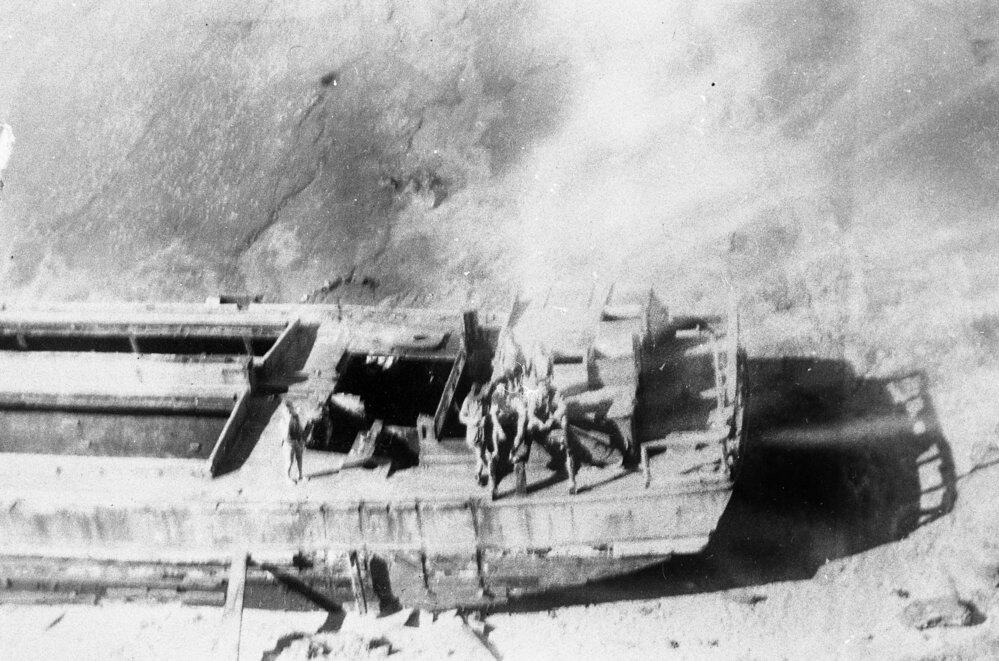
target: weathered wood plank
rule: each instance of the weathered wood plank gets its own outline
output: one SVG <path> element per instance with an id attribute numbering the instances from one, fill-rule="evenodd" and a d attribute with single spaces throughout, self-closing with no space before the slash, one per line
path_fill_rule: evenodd
<path id="1" fill-rule="evenodd" d="M 219 473 L 226 456 L 232 449 L 239 436 L 240 429 L 247 416 L 252 393 L 248 388 L 240 396 L 232 410 L 229 417 L 218 438 L 207 462 L 209 474 L 214 477 Z"/>
<path id="2" fill-rule="evenodd" d="M 233 402 L 250 384 L 249 359 L 235 362 L 188 360 L 148 360 L 132 354 L 56 352 L 0 352 L 0 395 L 14 400 L 18 395 L 95 396 L 108 398 L 181 397 L 230 398 Z"/>
<path id="3" fill-rule="evenodd" d="M 225 602 L 219 636 L 216 640 L 213 649 L 214 657 L 218 659 L 231 659 L 238 661 L 239 655 L 243 608 L 243 601 L 246 577 L 247 563 L 247 553 L 245 549 L 241 548 L 234 553 L 231 561 Z"/>

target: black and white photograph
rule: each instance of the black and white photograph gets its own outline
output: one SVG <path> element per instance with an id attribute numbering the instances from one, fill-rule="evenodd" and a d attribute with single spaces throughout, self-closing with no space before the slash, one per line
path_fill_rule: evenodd
<path id="1" fill-rule="evenodd" d="M 999 2 L 971 0 L 0 0 L 0 660 L 323 660 L 970 660 L 999 658 Z"/>

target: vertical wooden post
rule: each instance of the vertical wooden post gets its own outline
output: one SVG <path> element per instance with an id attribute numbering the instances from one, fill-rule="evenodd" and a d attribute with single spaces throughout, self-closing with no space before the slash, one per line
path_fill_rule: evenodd
<path id="1" fill-rule="evenodd" d="M 366 597 L 362 572 L 362 561 L 357 551 L 352 551 L 349 555 L 350 574 L 351 586 L 358 614 L 365 615 L 368 611 L 368 606 Z"/>
<path id="2" fill-rule="evenodd" d="M 479 327 L 477 310 L 466 310 L 463 314 L 463 329 L 466 352 L 470 354 L 477 349 L 479 342 Z"/>
<path id="3" fill-rule="evenodd" d="M 641 464 L 645 482 L 644 483 L 645 488 L 648 489 L 651 483 L 651 469 L 650 467 L 648 450 L 647 446 L 641 444 L 640 450 Z"/>
<path id="4" fill-rule="evenodd" d="M 234 553 L 230 564 L 226 597 L 219 635 L 213 649 L 213 657 L 219 659 L 231 659 L 238 661 L 242 620 L 243 602 L 247 564 L 247 553 L 245 548 L 240 548 Z"/>
<path id="5" fill-rule="evenodd" d="M 716 424 L 722 424 L 726 402 L 726 388 L 724 380 L 725 371 L 724 373 L 721 363 L 721 356 L 718 339 L 717 335 L 712 331 L 712 336 L 711 347 L 713 359 L 713 365 L 715 386 L 716 404 Z"/>
<path id="6" fill-rule="evenodd" d="M 726 391 L 727 403 L 730 406 L 734 404 L 738 387 L 738 373 L 740 330 L 740 322 L 737 305 L 733 303 L 729 313 L 727 333 Z"/>
<path id="7" fill-rule="evenodd" d="M 451 411 L 455 393 L 464 371 L 468 353 L 460 352 L 445 384 L 444 391 L 434 415 L 434 431 L 437 439 L 443 438 L 444 434 L 444 426 L 447 420 L 448 415 Z"/>

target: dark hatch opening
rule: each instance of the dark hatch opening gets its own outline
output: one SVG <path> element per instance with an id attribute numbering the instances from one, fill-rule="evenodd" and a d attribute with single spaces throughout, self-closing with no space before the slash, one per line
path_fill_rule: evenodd
<path id="1" fill-rule="evenodd" d="M 375 420 L 381 420 L 387 425 L 414 427 L 420 414 L 434 416 L 442 399 L 448 379 L 455 364 L 452 358 L 399 356 L 347 352 L 338 366 L 339 378 L 334 392 L 358 395 L 364 403 L 366 421 L 351 421 L 333 411 L 333 444 L 336 449 L 349 448 L 361 424 L 368 426 Z M 449 409 L 444 427 L 445 435 L 463 435 L 463 427 L 456 425 L 457 405 L 468 391 L 468 385 L 462 378 Z"/>
<path id="2" fill-rule="evenodd" d="M 342 360 L 339 370 L 339 379 L 334 391 L 358 395 L 364 403 L 368 420 L 381 419 L 385 424 L 403 426 L 415 426 L 419 414 L 434 416 L 444 391 L 447 380 L 455 361 L 448 359 L 427 359 L 371 354 L 347 353 Z"/>

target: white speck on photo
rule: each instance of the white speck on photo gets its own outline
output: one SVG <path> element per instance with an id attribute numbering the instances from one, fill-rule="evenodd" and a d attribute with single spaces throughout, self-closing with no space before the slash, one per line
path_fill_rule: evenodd
<path id="1" fill-rule="evenodd" d="M 6 124 L 0 124 L 0 173 L 5 169 L 11 156 L 15 139 L 13 132 L 10 126 Z"/>

